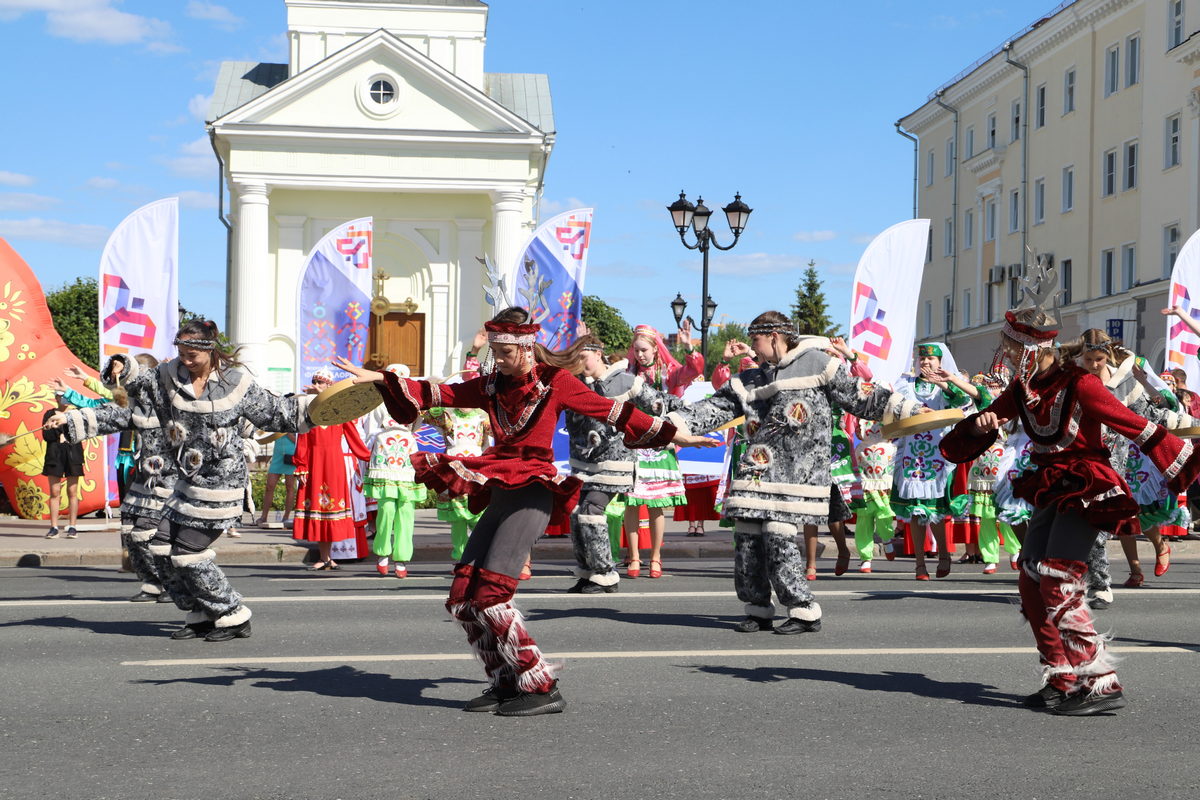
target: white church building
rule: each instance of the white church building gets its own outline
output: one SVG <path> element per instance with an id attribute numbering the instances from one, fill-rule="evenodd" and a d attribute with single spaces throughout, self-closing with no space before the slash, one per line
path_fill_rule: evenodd
<path id="1" fill-rule="evenodd" d="M 230 251 L 226 329 L 231 339 L 244 347 L 245 360 L 264 382 L 281 391 L 295 390 L 297 303 L 305 255 L 326 233 L 346 221 L 367 216 L 374 218 L 374 269 L 386 272 L 383 292 L 393 305 L 367 351 L 409 365 L 415 375 L 447 375 L 461 368 L 462 351 L 490 312 L 484 298 L 482 256 L 499 265 L 512 264 L 533 227 L 547 162 L 554 143 L 554 124 L 547 75 L 484 73 L 488 6 L 477 0 L 286 0 L 290 63 L 224 62 L 221 67 L 206 122 L 229 198 Z"/>

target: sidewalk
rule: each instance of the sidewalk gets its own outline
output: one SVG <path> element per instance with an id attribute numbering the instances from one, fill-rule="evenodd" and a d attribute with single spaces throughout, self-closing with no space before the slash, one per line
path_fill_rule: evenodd
<path id="1" fill-rule="evenodd" d="M 120 561 L 121 546 L 118 521 L 89 518 L 81 520 L 77 526 L 79 537 L 73 540 L 65 538 L 65 525 L 60 526 L 61 533 L 57 539 L 44 539 L 49 523 L 0 515 L 0 567 L 79 566 L 117 566 Z M 246 564 L 301 563 L 316 545 L 293 540 L 290 529 L 239 525 L 240 539 L 223 536 L 214 544 L 220 564 Z M 664 560 L 687 558 L 732 559 L 732 531 L 707 522 L 707 536 L 700 538 L 686 537 L 686 524 L 668 521 L 663 550 Z M 413 562 L 450 562 L 450 543 L 449 525 L 436 519 L 436 509 L 416 511 Z M 573 561 L 573 550 L 568 537 L 542 537 L 533 548 L 534 561 Z"/>

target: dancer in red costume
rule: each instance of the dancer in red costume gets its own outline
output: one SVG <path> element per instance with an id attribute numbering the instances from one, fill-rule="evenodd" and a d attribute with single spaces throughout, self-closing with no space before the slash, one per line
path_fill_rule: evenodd
<path id="1" fill-rule="evenodd" d="M 526 324 L 527 311 L 510 307 L 485 325 L 496 371 L 459 384 L 436 384 L 368 371 L 340 359 L 335 364 L 356 376 L 356 382 L 374 382 L 393 418 L 402 423 L 414 421 L 421 410 L 433 407 L 481 408 L 488 411 L 496 443 L 478 456 L 455 458 L 439 453 L 416 453 L 412 459 L 417 479 L 438 493 L 467 494 L 471 511 L 484 511 L 457 566 L 446 605 L 484 665 L 491 687 L 464 707 L 469 711 L 492 711 L 505 716 L 525 716 L 561 712 L 565 707 L 552 666 L 544 659 L 512 601 L 523 562 L 554 511 L 569 512 L 576 503 L 581 483 L 578 478 L 559 476 L 553 463 L 552 438 L 560 411 L 569 410 L 606 421 L 625 433 L 627 447 L 661 448 L 670 443 L 704 446 L 705 437 L 678 435 L 672 424 L 642 413 L 628 403 L 598 396 L 564 368 L 578 359 L 576 352 L 553 353 L 534 343 L 539 326 Z"/>
<path id="2" fill-rule="evenodd" d="M 1026 699 L 1027 706 L 1051 709 L 1056 714 L 1081 716 L 1116 710 L 1126 703 L 1106 644 L 1108 637 L 1096 631 L 1085 598 L 1087 558 L 1099 529 L 1116 535 L 1135 523 L 1139 508 L 1122 476 L 1113 471 L 1101 433 L 1102 425 L 1135 442 L 1162 472 L 1172 491 L 1181 491 L 1200 474 L 1200 450 L 1139 416 L 1117 401 L 1098 378 L 1069 361 L 1062 364 L 1053 343 L 1058 327 L 1051 305 L 1057 294 L 1057 274 L 1039 260 L 1026 280 L 1024 303 L 1007 313 L 1001 336 L 1003 354 L 1017 367 L 1017 377 L 986 411 L 969 416 L 941 441 L 942 454 L 955 463 L 972 460 L 996 442 L 998 427 L 1018 415 L 1033 444 L 1031 461 L 1036 467 L 1013 480 L 1013 493 L 1035 507 L 1023 541 L 1019 587 L 1023 613 L 1031 625 L 1044 669 L 1044 687 Z"/>

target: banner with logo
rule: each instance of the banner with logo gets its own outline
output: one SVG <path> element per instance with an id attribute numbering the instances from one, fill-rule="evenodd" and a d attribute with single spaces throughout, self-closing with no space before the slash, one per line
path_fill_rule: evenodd
<path id="1" fill-rule="evenodd" d="M 1200 322 L 1200 230 L 1190 236 L 1178 254 L 1172 270 L 1169 294 L 1169 306 L 1178 306 L 1185 315 Z M 1200 339 L 1182 319 L 1172 315 L 1167 318 L 1167 350 L 1165 360 L 1165 369 L 1183 368 L 1187 374 L 1187 384 L 1191 389 L 1200 385 L 1200 363 L 1197 359 L 1200 351 Z"/>
<path id="2" fill-rule="evenodd" d="M 312 375 L 321 368 L 329 368 L 338 379 L 349 376 L 329 365 L 334 356 L 343 356 L 357 365 L 366 361 L 370 326 L 370 302 L 372 287 L 372 218 L 368 217 L 344 223 L 328 233 L 311 250 L 303 267 L 297 314 L 297 387 L 303 387 L 311 383 Z"/>
<path id="3" fill-rule="evenodd" d="M 874 381 L 894 386 L 899 377 L 908 369 L 914 347 L 919 296 L 931 222 L 926 219 L 913 219 L 896 224 L 882 232 L 868 245 L 859 262 L 854 278 L 851 301 L 850 344 L 872 371 Z"/>
<path id="4" fill-rule="evenodd" d="M 531 321 L 542 326 L 537 341 L 552 350 L 562 349 L 573 343 L 580 318 L 593 214 L 593 209 L 587 208 L 565 212 L 542 224 L 533 235 L 509 273 L 515 277 L 510 283 L 515 289 L 515 303 L 529 309 Z"/>

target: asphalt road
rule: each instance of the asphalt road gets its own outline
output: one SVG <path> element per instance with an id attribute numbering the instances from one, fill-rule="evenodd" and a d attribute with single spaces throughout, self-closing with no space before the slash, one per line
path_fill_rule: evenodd
<path id="1" fill-rule="evenodd" d="M 823 577 L 814 585 L 825 613 L 823 632 L 796 636 L 733 633 L 729 626 L 741 617 L 727 563 L 693 560 L 658 580 L 623 581 L 619 595 L 567 596 L 567 565 L 542 565 L 517 597 L 543 650 L 566 662 L 560 685 L 570 705 L 565 714 L 524 720 L 460 712 L 459 705 L 482 690 L 481 672 L 441 605 L 449 578 L 440 565 L 415 565 L 408 581 L 375 577 L 371 564 L 347 565 L 339 574 L 308 575 L 293 565 L 233 566 L 227 571 L 254 611 L 253 638 L 220 644 L 166 639 L 180 619 L 173 607 L 124 602 L 137 589 L 130 577 L 105 568 L 0 569 L 0 798 L 240 798 L 791 798 L 1195 798 L 1200 791 L 1196 736 L 1200 563 L 1184 560 L 1140 591 L 1122 590 L 1101 623 L 1115 632 L 1130 706 L 1117 715 L 1084 720 L 1024 710 L 1018 701 L 1038 685 L 1031 638 L 1015 608 L 1015 572 L 986 577 L 960 566 L 951 578 L 921 586 L 907 575 L 911 564 L 878 562 L 874 576 Z"/>

